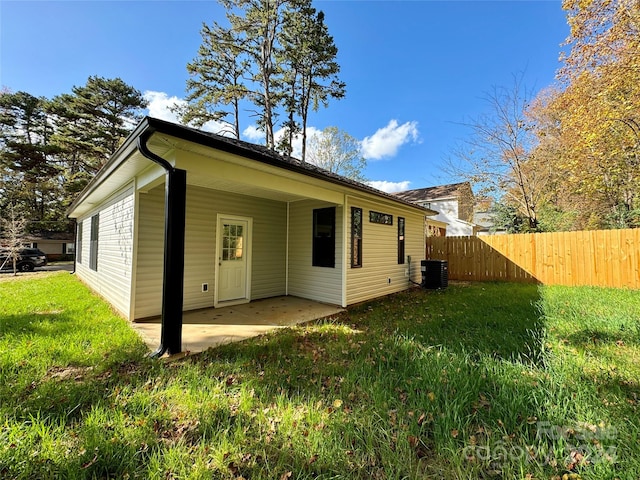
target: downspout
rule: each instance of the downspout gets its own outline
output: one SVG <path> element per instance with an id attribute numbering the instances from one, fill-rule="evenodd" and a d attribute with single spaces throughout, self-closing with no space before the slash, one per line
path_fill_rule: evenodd
<path id="1" fill-rule="evenodd" d="M 76 263 L 77 257 L 78 246 L 77 239 L 77 234 L 78 224 L 76 219 L 73 219 L 74 244 L 73 268 L 73 269 L 71 273 L 72 275 L 76 273 L 77 261 Z"/>
<path id="2" fill-rule="evenodd" d="M 164 168 L 166 172 L 165 183 L 165 217 L 162 310 L 160 346 L 150 356 L 156 358 L 168 353 L 170 355 L 180 353 L 182 349 L 182 319 L 184 284 L 184 258 L 186 201 L 186 171 L 174 167 L 167 161 L 149 150 L 147 142 L 155 130 L 147 130 L 137 139 L 137 148 L 143 156 Z"/>
<path id="3" fill-rule="evenodd" d="M 288 200 L 287 204 L 286 217 L 286 237 L 285 268 L 285 295 L 288 296 L 289 294 L 289 241 L 290 219 L 290 203 Z"/>

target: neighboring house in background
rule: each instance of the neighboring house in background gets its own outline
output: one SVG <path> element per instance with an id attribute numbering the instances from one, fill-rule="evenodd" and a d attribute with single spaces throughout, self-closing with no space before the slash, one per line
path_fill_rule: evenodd
<path id="1" fill-rule="evenodd" d="M 37 235 L 28 235 L 22 240 L 26 245 L 32 248 L 37 248 L 46 254 L 48 260 L 51 261 L 66 259 L 72 259 L 75 252 L 75 244 L 74 235 L 70 233 L 52 232 L 43 232 Z"/>
<path id="2" fill-rule="evenodd" d="M 493 210 L 493 200 L 489 197 L 477 199 L 473 222 L 478 226 L 477 235 L 488 235 L 503 234 L 507 233 L 505 228 L 501 227 L 496 229 Z"/>
<path id="3" fill-rule="evenodd" d="M 435 220 L 435 217 L 427 217 L 426 222 L 426 236 L 430 237 L 435 236 L 446 236 L 446 234 L 448 223 L 443 221 Z"/>
<path id="4" fill-rule="evenodd" d="M 76 274 L 131 321 L 162 314 L 165 327 L 165 309 L 180 318 L 166 322 L 181 322 L 182 310 L 227 306 L 263 298 L 288 295 L 344 306 L 407 289 L 421 278 L 420 261 L 424 256 L 424 218 L 436 212 L 295 159 L 281 156 L 263 147 L 151 118 L 145 118 L 71 205 L 68 214 L 78 222 Z"/>
<path id="5" fill-rule="evenodd" d="M 464 182 L 410 190 L 394 194 L 400 198 L 439 212 L 437 216 L 429 218 L 429 222 L 437 221 L 447 223 L 445 236 L 470 236 L 476 234 L 476 226 L 473 222 L 474 210 L 474 196 L 469 182 Z M 442 229 L 431 228 L 427 225 L 429 230 L 437 235 L 442 235 Z"/>

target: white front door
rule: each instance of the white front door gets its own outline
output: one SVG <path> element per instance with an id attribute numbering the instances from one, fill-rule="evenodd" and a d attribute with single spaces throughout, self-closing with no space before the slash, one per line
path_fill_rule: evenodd
<path id="1" fill-rule="evenodd" d="M 251 219 L 242 217 L 229 217 L 218 215 L 217 237 L 218 274 L 217 279 L 217 302 L 244 301 L 249 301 L 250 259 Z"/>

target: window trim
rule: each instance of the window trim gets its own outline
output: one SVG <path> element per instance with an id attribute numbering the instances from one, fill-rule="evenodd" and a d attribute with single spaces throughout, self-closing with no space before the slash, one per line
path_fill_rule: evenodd
<path id="1" fill-rule="evenodd" d="M 336 207 L 324 207 L 326 208 L 313 209 L 312 228 L 312 266 L 316 267 L 335 268 L 336 236 Z M 331 212 L 331 216 L 330 235 L 325 237 L 318 235 L 318 216 L 322 213 Z M 330 248 L 332 255 L 327 253 L 326 257 L 322 256 L 322 250 L 331 244 Z"/>
<path id="2" fill-rule="evenodd" d="M 351 268 L 362 268 L 363 264 L 362 259 L 363 215 L 363 211 L 362 208 L 356 207 L 351 207 Z M 355 220 L 355 214 L 359 211 L 360 219 L 359 235 L 356 235 Z"/>

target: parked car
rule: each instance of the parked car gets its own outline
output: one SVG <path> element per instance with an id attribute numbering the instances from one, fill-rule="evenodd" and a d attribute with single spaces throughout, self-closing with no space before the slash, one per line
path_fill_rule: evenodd
<path id="1" fill-rule="evenodd" d="M 32 271 L 37 267 L 43 267 L 47 265 L 47 258 L 44 252 L 36 248 L 24 248 L 19 251 L 19 256 L 16 263 L 16 267 L 18 271 Z M 4 270 L 13 270 L 13 263 L 8 254 L 8 250 L 0 250 L 0 267 Z"/>

